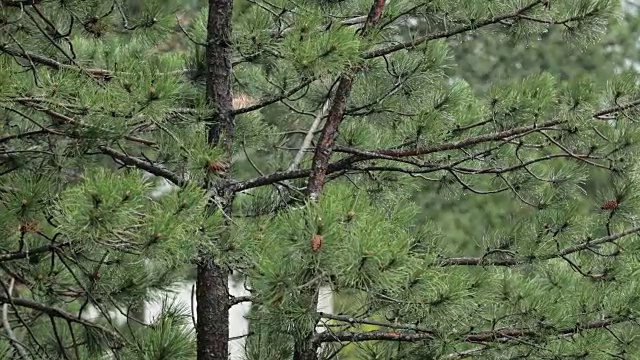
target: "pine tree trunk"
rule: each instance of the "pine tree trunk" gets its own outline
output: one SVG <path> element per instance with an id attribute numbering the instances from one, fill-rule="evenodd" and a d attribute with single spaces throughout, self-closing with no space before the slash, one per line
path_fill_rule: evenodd
<path id="1" fill-rule="evenodd" d="M 317 347 L 312 340 L 316 332 L 311 331 L 304 340 L 300 342 L 296 342 L 294 345 L 294 351 L 293 360 L 318 360 Z M 314 298 L 314 303 L 317 303 L 317 298 Z"/>
<path id="2" fill-rule="evenodd" d="M 197 337 L 197 360 L 224 360 L 228 359 L 228 338 L 229 334 L 227 282 L 227 271 L 204 258 L 198 266 L 196 286 L 197 312 L 197 325 L 196 329 Z"/>
<path id="3" fill-rule="evenodd" d="M 231 161 L 234 128 L 233 124 L 231 82 L 232 71 L 231 60 L 232 51 L 230 37 L 233 0 L 209 0 L 206 52 L 207 77 L 206 82 L 207 97 L 214 111 L 212 118 L 207 121 L 207 138 L 211 147 L 218 146 L 221 141 L 226 157 L 226 161 Z M 197 317 L 196 333 L 197 337 L 197 360 L 228 360 L 229 316 L 228 270 L 218 264 L 211 254 L 205 253 L 200 256 L 198 265 L 196 285 Z M 226 214 L 230 216 L 232 197 L 231 193 L 219 193 L 222 183 L 229 180 L 226 174 L 221 180 L 209 182 L 208 189 L 218 195 Z"/>

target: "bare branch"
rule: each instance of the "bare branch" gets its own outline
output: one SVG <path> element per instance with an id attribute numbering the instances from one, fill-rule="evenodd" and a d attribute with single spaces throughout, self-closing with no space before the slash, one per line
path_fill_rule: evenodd
<path id="1" fill-rule="evenodd" d="M 330 342 L 352 342 L 375 341 L 384 340 L 389 341 L 414 342 L 428 340 L 434 340 L 435 336 L 431 333 L 419 332 L 421 333 L 409 332 L 380 331 L 356 332 L 345 331 L 341 332 L 323 332 L 316 335 L 315 341 L 319 343 Z"/>
<path id="2" fill-rule="evenodd" d="M 511 129 L 499 132 L 481 135 L 457 141 L 449 142 L 417 148 L 409 149 L 389 149 L 373 150 L 370 152 L 397 157 L 403 157 L 423 155 L 445 151 L 464 148 L 473 145 L 489 141 L 500 140 L 527 133 L 540 130 L 542 128 L 548 128 L 565 122 L 561 120 L 552 120 L 543 123 L 524 126 Z"/>
<path id="3" fill-rule="evenodd" d="M 18 340 L 13 331 L 10 324 L 8 316 L 9 304 L 5 303 L 2 309 L 2 320 L 3 326 L 12 345 L 18 353 L 22 359 L 26 360 L 29 359 L 28 355 L 22 345 Z M 9 286 L 7 290 L 7 296 L 11 296 L 13 292 L 14 287 L 15 283 L 15 279 L 11 277 Z"/>
<path id="4" fill-rule="evenodd" d="M 313 139 L 314 134 L 320 123 L 326 116 L 331 106 L 331 100 L 330 98 L 325 101 L 322 107 L 317 113 L 312 124 L 307 133 L 300 148 L 297 153 L 291 165 L 289 166 L 288 171 L 295 170 L 301 162 L 305 152 L 309 147 Z"/>
<path id="5" fill-rule="evenodd" d="M 253 302 L 255 299 L 255 297 L 250 295 L 246 296 L 237 296 L 231 297 L 228 303 L 229 305 L 229 307 L 231 307 L 244 302 Z"/>
<path id="6" fill-rule="evenodd" d="M 187 182 L 178 175 L 170 171 L 157 166 L 147 161 L 144 161 L 128 155 L 106 146 L 98 146 L 98 149 L 103 153 L 122 162 L 127 165 L 136 167 L 136 168 L 144 170 L 152 174 L 163 178 L 180 187 L 184 186 Z"/>
<path id="7" fill-rule="evenodd" d="M 258 110 L 272 104 L 285 99 L 289 97 L 308 86 L 315 80 L 315 78 L 311 78 L 301 82 L 299 85 L 283 93 L 261 101 L 252 105 L 245 107 L 231 110 L 232 115 L 236 115 Z"/>
<path id="8" fill-rule="evenodd" d="M 4 295 L 0 295 L 0 303 L 5 304 L 12 304 L 20 307 L 24 307 L 41 312 L 50 316 L 61 318 L 69 322 L 76 323 L 89 328 L 92 328 L 98 331 L 109 339 L 114 340 L 121 343 L 125 340 L 118 334 L 100 325 L 84 319 L 60 309 L 39 303 L 29 299 L 12 297 L 8 297 Z"/>

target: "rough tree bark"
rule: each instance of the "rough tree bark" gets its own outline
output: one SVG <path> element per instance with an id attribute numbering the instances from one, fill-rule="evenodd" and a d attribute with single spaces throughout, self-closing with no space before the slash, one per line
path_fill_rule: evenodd
<path id="1" fill-rule="evenodd" d="M 231 84 L 232 78 L 231 49 L 231 23 L 233 0 L 209 0 L 206 51 L 206 62 L 207 70 L 206 89 L 207 97 L 214 111 L 207 124 L 207 137 L 209 145 L 213 147 L 221 145 L 225 151 L 226 161 L 231 161 L 234 128 Z M 210 254 L 201 254 L 198 264 L 196 285 L 197 315 L 196 333 L 197 339 L 197 360 L 228 360 L 229 317 L 228 309 L 229 305 L 228 274 L 226 267 L 220 266 Z M 229 216 L 231 208 L 232 196 L 230 192 L 219 193 L 223 183 L 230 179 L 225 175 L 216 181 L 210 181 L 207 189 L 212 193 L 217 193 L 217 198 L 222 200 L 220 205 Z"/>

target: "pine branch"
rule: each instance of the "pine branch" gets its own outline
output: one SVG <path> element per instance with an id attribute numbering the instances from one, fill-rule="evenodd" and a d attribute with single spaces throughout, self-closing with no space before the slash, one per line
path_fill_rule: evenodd
<path id="1" fill-rule="evenodd" d="M 81 71 L 87 73 L 96 79 L 108 81 L 117 76 L 123 76 L 132 75 L 132 73 L 96 68 L 82 68 L 76 65 L 65 64 L 51 58 L 28 51 L 19 51 L 6 46 L 4 47 L 0 46 L 0 53 L 5 53 L 14 57 L 24 59 L 34 64 L 42 65 L 55 70 L 66 70 Z M 181 69 L 179 70 L 174 70 L 163 73 L 165 75 L 188 75 L 194 70 L 190 69 Z M 23 0 L 24 2 L 33 1 L 35 0 Z M 19 3 L 23 1 L 15 1 Z"/>
<path id="2" fill-rule="evenodd" d="M 253 302 L 255 299 L 255 297 L 251 295 L 246 295 L 248 296 L 237 296 L 231 297 L 228 303 L 228 306 L 231 307 L 244 302 Z"/>
<path id="3" fill-rule="evenodd" d="M 413 48 L 423 43 L 438 39 L 446 38 L 460 34 L 490 25 L 495 24 L 508 19 L 516 18 L 537 6 L 543 4 L 543 2 L 538 0 L 511 13 L 498 16 L 474 22 L 470 24 L 453 30 L 441 32 L 420 37 L 413 40 L 404 42 L 391 46 L 366 52 L 361 55 L 363 59 L 369 59 L 384 56 L 397 51 L 405 49 Z"/>
<path id="4" fill-rule="evenodd" d="M 0 295 L 0 303 L 5 304 L 10 304 L 14 306 L 23 307 L 31 309 L 45 314 L 51 316 L 63 319 L 69 322 L 79 324 L 89 328 L 95 329 L 109 339 L 122 343 L 124 340 L 120 335 L 100 325 L 84 319 L 80 318 L 76 315 L 67 312 L 58 308 L 42 304 L 29 299 L 13 297 L 8 297 L 5 295 Z"/>
<path id="5" fill-rule="evenodd" d="M 530 337 L 538 337 L 545 334 L 547 330 L 535 330 L 524 328 L 516 328 L 514 329 L 502 329 L 498 330 L 481 332 L 464 336 L 463 339 L 466 342 L 478 343 L 493 342 L 509 342 L 517 338 Z M 577 322 L 575 326 L 562 328 L 555 331 L 551 331 L 547 334 L 552 337 L 569 336 L 577 334 L 585 330 L 591 330 L 605 328 L 614 325 L 623 323 L 635 320 L 630 317 L 615 317 L 617 318 L 603 319 L 587 322 Z"/>
<path id="6" fill-rule="evenodd" d="M 522 169 L 536 163 L 558 158 L 574 158 L 570 154 L 553 154 L 536 158 L 514 165 L 506 167 L 498 167 L 476 168 L 456 166 L 456 164 L 475 159 L 478 154 L 473 154 L 464 158 L 445 165 L 441 165 L 434 163 L 429 163 L 411 164 L 419 168 L 413 169 L 405 168 L 394 166 L 374 166 L 360 167 L 355 170 L 364 172 L 377 171 L 388 171 L 403 173 L 411 175 L 418 174 L 424 174 L 444 170 L 465 174 L 471 174 L 475 175 L 484 174 L 504 174 Z M 400 161 L 404 163 L 411 163 L 403 159 L 389 157 L 392 161 Z M 581 158 L 594 158 L 587 155 L 580 155 Z M 385 160 L 387 157 L 378 157 Z"/>
<path id="7" fill-rule="evenodd" d="M 3 52 L 15 57 L 21 58 L 37 64 L 43 65 L 56 70 L 70 70 L 86 72 L 97 79 L 109 80 L 114 77 L 111 71 L 103 69 L 87 68 L 83 68 L 73 65 L 64 64 L 56 60 L 27 51 L 22 52 L 8 47 L 0 47 L 0 52 Z M 23 3 L 28 1 L 19 1 Z"/>
<path id="8" fill-rule="evenodd" d="M 458 340 L 470 343 L 486 343 L 495 342 L 504 343 L 514 341 L 524 338 L 535 338 L 546 335 L 548 337 L 571 336 L 577 334 L 585 330 L 591 330 L 605 328 L 614 325 L 634 320 L 632 317 L 618 317 L 609 319 L 599 320 L 583 323 L 577 323 L 575 326 L 563 328 L 553 331 L 530 328 L 505 328 L 497 330 L 479 332 L 460 336 Z M 414 342 L 436 340 L 435 333 L 435 329 L 432 333 L 424 332 L 402 331 L 379 331 L 357 332 L 352 331 L 334 332 L 326 331 L 316 335 L 314 341 L 318 343 L 335 342 L 391 341 L 408 342 Z"/>
<path id="9" fill-rule="evenodd" d="M 53 250 L 59 249 L 66 246 L 70 244 L 69 242 L 62 242 L 64 243 L 46 245 L 39 247 L 31 249 L 28 251 L 7 253 L 3 254 L 0 254 L 0 262 L 5 262 L 15 260 L 23 259 L 27 258 L 31 256 L 45 253 L 55 251 Z"/>
<path id="10" fill-rule="evenodd" d="M 311 169 L 300 169 L 296 170 L 277 172 L 245 181 L 239 181 L 230 183 L 226 185 L 227 190 L 233 192 L 238 192 L 254 188 L 274 184 L 286 180 L 290 180 L 303 178 L 307 176 L 311 173 Z"/>
<path id="11" fill-rule="evenodd" d="M 36 103 L 29 101 L 28 98 L 20 98 L 18 99 L 14 99 L 16 102 L 28 107 L 44 113 L 63 124 L 81 125 L 73 118 Z M 149 146 L 155 145 L 155 142 L 141 138 L 129 135 L 124 135 L 123 138 L 138 143 Z M 52 134 L 56 134 L 59 135 L 60 133 L 56 132 Z"/>
<path id="12" fill-rule="evenodd" d="M 357 150 L 340 146 L 333 147 L 337 151 L 357 151 L 358 153 L 353 156 L 342 159 L 327 166 L 327 174 L 353 169 L 352 165 L 356 163 L 376 158 L 381 155 L 385 156 L 411 156 L 422 155 L 440 151 L 460 149 L 467 146 L 476 145 L 488 141 L 502 140 L 506 138 L 524 134 L 532 131 L 536 131 L 546 127 L 562 124 L 565 121 L 559 120 L 555 120 L 535 125 L 531 125 L 519 127 L 503 131 L 471 137 L 461 141 L 447 142 L 437 145 L 433 145 L 416 149 L 394 149 L 372 150 Z M 244 181 L 232 182 L 226 185 L 228 191 L 237 192 L 253 188 L 269 185 L 286 180 L 291 180 L 305 177 L 311 175 L 311 169 L 297 170 L 278 172 Z M 593 114 L 594 118 L 598 119 L 603 116 L 626 110 L 640 105 L 640 98 L 630 102 L 598 111 Z"/>
<path id="13" fill-rule="evenodd" d="M 470 357 L 479 355 L 479 354 L 488 349 L 488 347 L 486 346 L 482 346 L 480 347 L 474 348 L 466 350 L 453 352 L 444 356 L 444 359 L 462 359 Z"/>
<path id="14" fill-rule="evenodd" d="M 516 136 L 538 131 L 547 128 L 566 122 L 562 120 L 552 120 L 542 123 L 523 126 L 499 132 L 486 134 L 468 138 L 463 140 L 449 142 L 417 148 L 409 149 L 389 149 L 371 150 L 370 153 L 386 155 L 396 157 L 406 157 L 424 155 L 445 151 L 459 149 L 485 142 L 507 139 Z M 371 158 L 372 154 L 367 157 Z"/>
<path id="15" fill-rule="evenodd" d="M 608 120 L 612 120 L 608 118 L 603 119 L 602 117 L 606 115 L 610 115 L 618 112 L 630 109 L 639 105 L 640 105 L 640 99 L 638 99 L 627 103 L 618 105 L 601 110 L 597 112 L 592 116 L 597 119 Z"/>
<path id="16" fill-rule="evenodd" d="M 16 134 L 8 135 L 0 137 L 0 144 L 7 142 L 11 140 L 26 138 L 43 135 L 61 135 L 61 133 L 48 128 L 44 128 L 40 130 L 29 131 Z"/>
<path id="17" fill-rule="evenodd" d="M 335 146 L 334 149 L 346 152 L 353 152 L 354 156 L 343 159 L 327 166 L 327 174 L 348 169 L 355 163 L 378 158 L 399 157 L 407 157 L 423 155 L 445 151 L 460 149 L 485 142 L 491 141 L 502 140 L 531 133 L 565 123 L 563 120 L 552 120 L 542 123 L 518 127 L 503 131 L 480 135 L 461 140 L 426 146 L 421 148 L 401 149 L 358 150 L 340 146 Z M 596 119 L 601 116 L 611 114 L 629 109 L 640 105 L 640 99 L 598 111 L 592 115 Z M 278 181 L 306 176 L 298 173 L 286 173 L 273 173 L 267 176 L 274 178 L 278 178 Z M 280 180 L 278 174 L 286 177 Z M 244 183 L 248 183 L 259 179 L 254 179 Z"/>
<path id="18" fill-rule="evenodd" d="M 349 323 L 350 324 L 364 324 L 385 327 L 393 329 L 401 329 L 414 331 L 428 333 L 435 335 L 432 329 L 428 329 L 411 324 L 407 324 L 391 323 L 373 320 L 359 318 L 355 318 L 350 316 L 344 315 L 339 315 L 321 312 L 318 312 L 318 316 L 330 319 Z"/>
<path id="19" fill-rule="evenodd" d="M 458 166 L 457 165 L 465 162 L 474 160 L 491 153 L 503 145 L 502 143 L 492 148 L 476 153 L 471 153 L 464 157 L 447 164 L 430 163 L 380 155 L 375 156 L 378 159 L 383 159 L 410 164 L 417 167 L 416 169 L 405 168 L 396 166 L 361 166 L 349 171 L 352 173 L 371 172 L 375 171 L 380 172 L 393 172 L 402 173 L 432 181 L 439 181 L 439 179 L 428 179 L 422 175 L 444 170 L 448 172 L 456 182 L 462 186 L 462 188 L 477 194 L 493 194 L 509 190 L 513 191 L 517 197 L 523 198 L 506 179 L 501 175 L 523 169 L 530 175 L 542 181 L 552 181 L 537 177 L 527 168 L 532 164 L 556 158 L 572 158 L 586 162 L 591 165 L 604 168 L 608 170 L 609 168 L 586 159 L 598 159 L 600 158 L 582 154 L 553 154 L 536 158 L 526 161 L 518 159 L 522 163 L 506 167 L 491 168 L 473 168 Z M 479 190 L 472 187 L 464 181 L 458 174 L 471 174 L 475 175 L 484 174 L 495 174 L 508 186 L 497 189 L 487 190 Z"/>
<path id="20" fill-rule="evenodd" d="M 638 233 L 640 233 L 640 226 L 633 227 L 621 232 L 591 240 L 589 239 L 584 240 L 582 243 L 567 247 L 555 253 L 539 256 L 531 256 L 519 258 L 493 259 L 486 258 L 496 252 L 490 251 L 481 257 L 457 257 L 445 258 L 438 262 L 438 266 L 514 266 L 518 265 L 529 264 L 535 261 L 540 261 L 549 260 L 562 257 L 585 250 L 591 247 L 607 243 L 613 242 L 624 237 Z"/>
<path id="21" fill-rule="evenodd" d="M 182 178 L 178 175 L 168 170 L 164 169 L 149 162 L 141 160 L 135 157 L 130 156 L 106 146 L 98 146 L 98 149 L 103 153 L 110 156 L 115 159 L 120 161 L 126 165 L 135 167 L 139 169 L 144 170 L 152 174 L 163 178 L 180 187 L 186 185 L 187 181 Z"/>
<path id="22" fill-rule="evenodd" d="M 372 151 L 363 150 L 359 151 L 359 154 L 346 158 L 340 160 L 327 166 L 327 174 L 349 169 L 352 169 L 353 164 L 364 161 L 374 159 L 381 155 L 398 157 L 403 156 L 411 156 L 422 155 L 441 151 L 458 149 L 478 144 L 489 141 L 499 140 L 518 135 L 520 135 L 546 127 L 563 123 L 559 120 L 555 120 L 537 125 L 531 125 L 519 127 L 504 131 L 475 136 L 464 140 L 444 143 L 416 149 L 398 149 L 370 150 Z M 240 182 L 231 183 L 227 185 L 229 191 L 237 192 L 248 189 L 272 184 L 277 182 L 305 177 L 311 175 L 312 169 L 279 172 L 249 180 Z M 348 150 L 348 148 L 336 146 L 335 149 Z"/>
<path id="23" fill-rule="evenodd" d="M 256 104 L 241 108 L 232 110 L 232 115 L 237 115 L 253 111 L 258 110 L 272 104 L 285 99 L 293 95 L 299 91 L 310 85 L 310 84 L 317 79 L 313 78 L 310 78 L 303 81 L 297 86 L 283 93 L 258 102 Z"/>
<path id="24" fill-rule="evenodd" d="M 381 331 L 355 332 L 350 331 L 334 332 L 326 331 L 316 335 L 315 340 L 318 343 L 333 342 L 353 342 L 376 341 L 384 340 L 389 341 L 414 342 L 428 340 L 435 340 L 435 336 L 431 333 L 419 332 L 421 333 L 409 332 Z"/>
<path id="25" fill-rule="evenodd" d="M 557 257 L 565 256 L 571 254 L 590 248 L 590 247 L 612 242 L 626 236 L 634 234 L 640 232 L 640 226 L 637 226 L 618 233 L 592 240 L 587 239 L 582 243 L 568 247 L 552 255 L 546 256 L 546 259 L 551 259 Z"/>

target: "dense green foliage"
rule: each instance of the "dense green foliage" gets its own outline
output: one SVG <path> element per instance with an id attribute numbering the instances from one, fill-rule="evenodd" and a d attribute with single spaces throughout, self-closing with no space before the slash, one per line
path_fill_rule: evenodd
<path id="1" fill-rule="evenodd" d="M 635 20 L 607 28 L 621 16 L 617 0 L 526 1 L 458 1 L 330 2 L 281 0 L 237 2 L 233 18 L 232 45 L 215 41 L 220 34 L 207 34 L 207 9 L 198 2 L 42 1 L 0 0 L 0 290 L 3 307 L 0 358 L 100 359 L 109 354 L 120 359 L 195 359 L 196 347 L 189 310 L 166 303 L 160 316 L 145 324 L 128 315 L 139 303 L 175 286 L 191 272 L 198 253 L 209 255 L 220 265 L 244 276 L 251 295 L 252 306 L 246 352 L 247 359 L 304 359 L 295 350 L 308 345 L 322 349 L 319 358 L 358 356 L 363 359 L 519 358 L 636 358 L 640 351 L 633 339 L 638 336 L 638 211 L 640 203 L 637 112 L 640 96 L 636 72 L 622 68 L 635 52 L 635 40 L 618 34 L 635 34 Z M 205 136 L 216 104 L 205 92 L 207 62 L 204 47 L 233 47 L 233 92 L 237 95 L 231 159 Z M 317 314 L 314 292 L 328 284 L 340 298 L 353 300 L 339 306 L 342 314 Z M 234 194 L 230 216 L 217 207 L 227 194 Z M 319 123 L 310 147 L 300 149 L 313 122 Z M 175 189 L 159 196 L 156 187 L 166 179 Z M 408 17 L 424 19 L 416 31 L 404 25 Z M 622 50 L 610 51 L 600 41 L 616 42 Z M 325 151 L 332 151 L 330 162 L 316 166 Z M 315 333 L 316 324 L 330 324 L 330 330 Z M 185 23 L 176 30 L 176 11 Z M 119 324 L 113 317 L 118 313 L 128 321 Z M 318 178 L 324 187 L 309 190 Z"/>
<path id="2" fill-rule="evenodd" d="M 638 5 L 631 1 L 623 1 L 623 6 L 626 10 L 622 19 L 611 24 L 598 42 L 577 45 L 567 38 L 568 27 L 555 25 L 540 35 L 530 37 L 526 41 L 512 42 L 505 46 L 508 36 L 502 31 L 493 31 L 489 37 L 485 31 L 448 40 L 457 65 L 448 70 L 449 75 L 466 79 L 480 96 L 487 96 L 496 81 L 508 79 L 521 79 L 542 71 L 550 73 L 560 82 L 566 82 L 585 77 L 592 78 L 596 84 L 606 84 L 613 76 L 621 71 L 632 71 L 640 59 L 637 40 L 640 36 L 640 18 L 636 11 Z M 502 226 L 509 214 L 517 210 L 518 204 L 511 201 L 506 194 L 494 194 L 481 197 L 468 197 L 464 199 L 447 199 L 440 196 L 426 185 L 415 198 L 423 211 L 431 217 L 435 215 L 438 223 L 442 225 L 444 230 L 460 250 L 473 253 L 484 251 L 478 245 L 467 240 L 476 233 Z M 606 187 L 611 180 L 607 172 L 593 167 L 587 182 L 582 186 L 589 195 L 595 195 L 602 186 Z M 420 21 L 414 27 L 425 26 Z"/>

